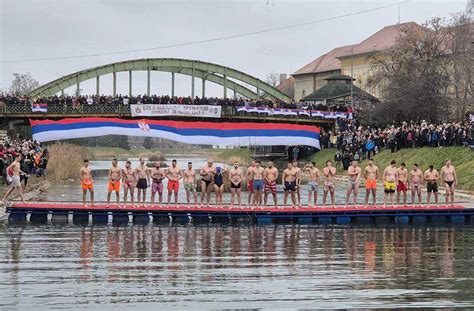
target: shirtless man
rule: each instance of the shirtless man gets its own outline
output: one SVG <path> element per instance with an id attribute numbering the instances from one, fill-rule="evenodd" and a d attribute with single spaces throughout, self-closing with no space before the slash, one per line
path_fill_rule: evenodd
<path id="1" fill-rule="evenodd" d="M 266 207 L 267 203 L 268 195 L 271 191 L 272 194 L 274 206 L 276 208 L 278 207 L 277 198 L 277 194 L 276 183 L 278 176 L 278 170 L 277 168 L 273 166 L 273 161 L 268 161 L 266 169 L 265 167 L 264 173 L 263 175 L 265 184 L 264 189 L 264 204 Z"/>
<path id="2" fill-rule="evenodd" d="M 237 201 L 240 209 L 241 205 L 241 191 L 242 185 L 244 178 L 242 170 L 239 166 L 239 162 L 235 160 L 233 168 L 232 167 L 229 171 L 230 184 L 231 192 L 231 199 L 230 208 L 233 208 L 234 204 L 235 195 L 237 195 Z"/>
<path id="3" fill-rule="evenodd" d="M 207 165 L 202 168 L 201 168 L 200 172 L 201 180 L 201 207 L 202 207 L 204 203 L 204 199 L 206 196 L 207 207 L 209 207 L 210 203 L 211 192 L 213 188 L 214 180 L 214 176 L 215 168 L 213 164 L 213 160 L 208 158 Z"/>
<path id="4" fill-rule="evenodd" d="M 364 176 L 366 180 L 366 188 L 365 207 L 367 208 L 369 206 L 369 202 L 368 204 L 370 194 L 372 191 L 373 203 L 374 207 L 376 204 L 376 195 L 377 185 L 378 171 L 378 167 L 374 165 L 373 159 L 368 159 L 368 165 L 365 167 L 364 172 Z"/>
<path id="5" fill-rule="evenodd" d="M 393 208 L 394 206 L 394 195 L 396 188 L 396 184 L 398 180 L 398 170 L 396 167 L 396 161 L 392 160 L 390 164 L 390 165 L 385 168 L 383 173 L 384 191 L 384 207 L 386 207 L 387 199 L 388 196 L 390 196 L 390 201 Z"/>
<path id="6" fill-rule="evenodd" d="M 126 161 L 126 166 L 122 173 L 122 181 L 124 189 L 124 200 L 123 205 L 125 208 L 127 204 L 128 194 L 129 192 L 130 194 L 131 202 L 131 206 L 134 207 L 134 190 L 136 183 L 136 176 L 135 172 L 131 167 L 131 163 L 130 161 Z"/>
<path id="7" fill-rule="evenodd" d="M 21 157 L 19 154 L 12 163 L 7 167 L 6 172 L 12 171 L 12 182 L 9 189 L 7 191 L 4 196 L 2 200 L 2 202 L 6 202 L 5 201 L 10 194 L 16 189 L 18 189 L 18 192 L 21 199 L 24 204 L 25 202 L 23 195 L 23 190 L 21 186 L 20 175 L 21 174 L 27 176 L 28 176 L 28 174 L 20 170 L 20 167 Z"/>
<path id="8" fill-rule="evenodd" d="M 357 205 L 357 197 L 359 185 L 361 174 L 361 169 L 358 165 L 358 161 L 353 160 L 355 161 L 352 161 L 352 165 L 348 167 L 348 171 L 349 181 L 346 193 L 345 208 L 347 207 L 351 193 L 353 193 L 353 197 L 354 207 L 358 206 Z"/>
<path id="9" fill-rule="evenodd" d="M 253 189 L 254 195 L 253 206 L 257 208 L 261 206 L 262 197 L 262 193 L 264 189 L 264 179 L 263 181 L 264 168 L 260 166 L 262 165 L 260 160 L 256 160 L 255 162 L 255 166 L 252 170 L 252 174 L 251 178 L 253 181 Z"/>
<path id="10" fill-rule="evenodd" d="M 122 169 L 117 165 L 118 163 L 117 159 L 113 159 L 111 168 L 109 170 L 109 174 L 107 199 L 107 203 L 105 207 L 108 208 L 110 204 L 111 193 L 115 191 L 117 206 L 121 205 L 120 204 L 119 198 L 120 188 L 120 182 L 122 178 Z"/>
<path id="11" fill-rule="evenodd" d="M 160 168 L 160 164 L 158 161 L 154 162 L 154 167 L 152 168 L 150 173 L 152 182 L 151 187 L 151 204 L 153 208 L 155 205 L 155 196 L 157 192 L 158 194 L 159 207 L 162 207 L 163 197 L 163 181 L 165 177 L 164 171 Z"/>
<path id="12" fill-rule="evenodd" d="M 80 178 L 83 191 L 83 203 L 84 207 L 87 207 L 86 202 L 86 198 L 87 190 L 89 190 L 90 194 L 91 206 L 94 206 L 94 194 L 93 181 L 90 167 L 89 166 L 89 160 L 85 159 L 84 161 L 84 165 L 80 170 Z"/>
<path id="13" fill-rule="evenodd" d="M 438 204 L 438 185 L 437 183 L 440 177 L 438 172 L 434 167 L 433 165 L 430 165 L 428 171 L 427 169 L 424 173 L 424 179 L 427 183 L 427 204 L 430 204 L 431 197 L 431 193 L 433 193 L 435 198 L 435 202 L 437 206 Z"/>
<path id="14" fill-rule="evenodd" d="M 326 167 L 323 168 L 324 184 L 323 200 L 323 204 L 325 207 L 328 191 L 330 194 L 332 207 L 334 208 L 335 206 L 334 198 L 335 192 L 334 178 L 336 174 L 336 168 L 332 166 L 332 161 L 327 159 L 326 163 Z"/>
<path id="15" fill-rule="evenodd" d="M 247 186 L 248 194 L 248 205 L 250 206 L 252 202 L 252 197 L 254 193 L 253 184 L 253 169 L 255 168 L 256 164 L 255 160 L 252 160 L 251 166 L 248 167 L 246 173 Z"/>
<path id="16" fill-rule="evenodd" d="M 412 198 L 412 204 L 415 204 L 415 194 L 417 194 L 418 198 L 418 202 L 421 206 L 421 193 L 422 181 L 423 179 L 421 170 L 418 169 L 418 164 L 414 163 L 416 164 L 413 164 L 413 168 L 410 172 L 409 177 L 409 181 L 411 186 Z"/>
<path id="17" fill-rule="evenodd" d="M 169 205 L 171 201 L 171 196 L 174 192 L 174 199 L 175 207 L 177 206 L 178 202 L 179 181 L 182 177 L 181 173 L 181 169 L 177 166 L 177 160 L 173 158 L 172 162 L 172 166 L 166 171 L 166 178 L 168 179 L 167 190 L 168 190 L 167 203 Z"/>
<path id="18" fill-rule="evenodd" d="M 139 159 L 140 164 L 136 169 L 137 183 L 136 188 L 137 186 L 138 196 L 138 204 L 139 208 L 140 206 L 144 207 L 145 206 L 146 198 L 146 190 L 148 187 L 150 183 L 150 171 L 148 167 L 146 166 L 145 162 L 146 161 L 142 158 Z"/>
<path id="19" fill-rule="evenodd" d="M 193 168 L 192 166 L 192 162 L 188 162 L 188 166 L 186 170 L 183 171 L 184 186 L 186 193 L 188 208 L 190 205 L 190 197 L 192 193 L 194 200 L 194 206 L 197 207 L 197 202 L 196 181 L 196 172 Z"/>
<path id="20" fill-rule="evenodd" d="M 445 196 L 446 198 L 446 204 L 448 204 L 450 198 L 451 205 L 454 205 L 454 192 L 458 182 L 457 180 L 457 176 L 455 170 L 455 169 L 450 160 L 446 160 L 445 164 L 446 165 L 441 168 L 441 176 L 446 192 Z"/>
<path id="21" fill-rule="evenodd" d="M 302 174 L 302 170 L 298 167 L 298 163 L 295 159 L 292 164 L 295 169 L 297 174 L 296 185 L 296 195 L 298 207 L 301 207 L 301 188 Z"/>
<path id="22" fill-rule="evenodd" d="M 287 169 L 284 170 L 282 176 L 282 184 L 284 187 L 284 208 L 288 207 L 287 206 L 288 192 L 291 196 L 292 206 L 294 209 L 296 206 L 296 199 L 295 195 L 296 189 L 296 183 L 297 173 L 291 162 L 289 162 L 288 165 Z"/>
<path id="23" fill-rule="evenodd" d="M 408 186 L 408 170 L 406 169 L 406 165 L 403 161 L 403 163 L 401 163 L 401 167 L 397 169 L 398 176 L 397 189 L 397 193 L 396 202 L 398 206 L 400 203 L 400 193 L 403 192 L 403 205 L 406 206 Z"/>
<path id="24" fill-rule="evenodd" d="M 313 202 L 315 207 L 317 203 L 318 187 L 320 176 L 320 172 L 318 168 L 316 166 L 315 162 L 311 162 L 311 163 L 304 166 L 303 171 L 304 171 L 309 173 L 310 180 L 308 183 L 308 207 L 312 207 L 312 197 L 314 198 Z"/>

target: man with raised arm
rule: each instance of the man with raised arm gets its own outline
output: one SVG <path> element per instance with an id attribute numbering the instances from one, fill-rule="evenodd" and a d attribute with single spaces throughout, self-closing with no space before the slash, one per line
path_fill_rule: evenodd
<path id="1" fill-rule="evenodd" d="M 266 206 L 267 204 L 268 194 L 271 193 L 273 198 L 274 207 L 276 208 L 278 207 L 277 198 L 277 194 L 276 183 L 278 176 L 278 169 L 274 166 L 272 161 L 267 162 L 267 166 L 264 171 L 264 180 L 265 184 L 264 189 L 264 205 Z"/>
<path id="2" fill-rule="evenodd" d="M 386 207 L 387 201 L 387 197 L 389 196 L 392 207 L 394 207 L 394 195 L 396 188 L 396 184 L 398 180 L 398 170 L 396 167 L 396 161 L 392 160 L 390 164 L 390 165 L 385 168 L 383 173 L 384 191 L 384 207 Z"/>
<path id="3" fill-rule="evenodd" d="M 110 200 L 112 192 L 115 192 L 116 196 L 117 207 L 118 206 L 120 206 L 120 182 L 122 178 L 122 170 L 119 166 L 118 168 L 118 163 L 117 159 L 113 159 L 111 168 L 109 169 L 109 173 L 107 200 L 106 208 L 108 208 L 110 204 Z"/>
<path id="4" fill-rule="evenodd" d="M 197 202 L 196 181 L 196 172 L 192 166 L 192 162 L 188 162 L 188 166 L 186 170 L 183 171 L 184 187 L 185 188 L 188 207 L 189 207 L 191 203 L 190 198 L 191 195 L 193 195 L 194 202 L 194 206 L 197 207 Z"/>
<path id="5" fill-rule="evenodd" d="M 284 170 L 282 176 L 282 184 L 284 187 L 284 208 L 288 207 L 287 206 L 287 203 L 288 195 L 290 192 L 292 204 L 292 208 L 296 208 L 296 199 L 295 195 L 296 189 L 296 183 L 297 173 L 291 162 L 289 162 L 288 165 L 287 169 Z"/>
<path id="6" fill-rule="evenodd" d="M 136 185 L 137 180 L 136 179 L 136 172 L 132 169 L 130 161 L 126 161 L 125 169 L 123 170 L 122 177 L 122 181 L 124 189 L 124 196 L 123 207 L 126 207 L 127 204 L 128 194 L 130 194 L 132 209 L 134 206 L 134 189 Z"/>
<path id="7" fill-rule="evenodd" d="M 171 201 L 171 197 L 173 193 L 174 195 L 174 199 L 175 207 L 177 207 L 178 201 L 179 181 L 182 177 L 181 172 L 181 170 L 177 164 L 177 160 L 173 158 L 172 162 L 172 166 L 167 170 L 165 175 L 168 180 L 167 191 L 168 189 L 167 204 L 169 205 Z"/>
<path id="8" fill-rule="evenodd" d="M 152 182 L 151 187 L 151 203 L 153 208 L 155 205 L 155 196 L 158 192 L 158 198 L 159 206 L 162 207 L 163 199 L 163 181 L 165 177 L 164 171 L 160 168 L 160 164 L 159 160 L 154 162 L 154 167 L 152 168 L 150 173 Z"/>
<path id="9" fill-rule="evenodd" d="M 138 196 L 137 194 L 138 202 L 138 206 L 145 207 L 146 197 L 146 191 L 150 184 L 150 170 L 146 165 L 145 161 L 143 158 L 139 158 L 139 165 L 136 169 L 137 183 L 136 188 L 137 186 Z"/>
<path id="10" fill-rule="evenodd" d="M 316 166 L 315 162 L 312 162 L 304 166 L 303 171 L 307 172 L 309 173 L 309 177 L 310 179 L 308 183 L 308 207 L 312 207 L 312 199 L 313 197 L 313 202 L 315 207 L 317 203 L 318 190 L 318 186 L 320 177 L 320 172 L 318 168 Z"/>
<path id="11" fill-rule="evenodd" d="M 244 180 L 244 178 L 242 170 L 239 166 L 239 162 L 235 161 L 233 166 L 229 171 L 230 184 L 231 192 L 231 197 L 230 208 L 234 208 L 235 196 L 237 196 L 237 200 L 239 208 L 241 207 L 241 194 L 242 184 Z"/>
<path id="12" fill-rule="evenodd" d="M 418 164 L 414 163 L 413 166 L 412 170 L 410 172 L 409 177 L 409 181 L 411 186 L 412 198 L 412 204 L 415 204 L 415 195 L 419 196 L 418 197 L 418 204 L 422 204 L 421 194 L 421 190 L 423 178 L 421 170 L 418 168 Z"/>
<path id="13" fill-rule="evenodd" d="M 207 164 L 200 170 L 201 182 L 201 208 L 204 204 L 204 200 L 205 196 L 206 198 L 207 207 L 209 207 L 210 203 L 211 192 L 213 188 L 214 184 L 214 177 L 215 167 L 212 159 L 208 159 Z"/>
<path id="14" fill-rule="evenodd" d="M 397 205 L 400 204 L 400 193 L 403 193 L 403 205 L 405 206 L 407 202 L 408 181 L 408 170 L 406 169 L 406 165 L 403 161 L 403 163 L 401 163 L 401 167 L 397 170 L 398 175 L 397 190 L 397 194 L 396 201 Z"/>
<path id="15" fill-rule="evenodd" d="M 455 169 L 450 160 L 446 160 L 445 164 L 446 165 L 441 168 L 441 178 L 443 183 L 445 187 L 446 193 L 445 195 L 446 199 L 446 204 L 448 204 L 450 198 L 451 205 L 454 205 L 454 192 L 458 182 L 456 173 Z"/>
<path id="16" fill-rule="evenodd" d="M 83 203 L 84 207 L 87 207 L 86 200 L 86 196 L 88 189 L 90 193 L 90 195 L 91 206 L 94 206 L 94 190 L 91 169 L 89 166 L 89 160 L 85 158 L 83 167 L 80 170 L 80 178 L 83 191 Z"/>
<path id="17" fill-rule="evenodd" d="M 369 207 L 369 202 L 368 204 L 370 193 L 372 193 L 373 203 L 374 207 L 376 204 L 376 197 L 377 185 L 378 171 L 378 167 L 374 165 L 373 159 L 368 159 L 368 165 L 365 167 L 364 172 L 364 176 L 366 180 L 366 188 L 365 207 Z"/>
<path id="18" fill-rule="evenodd" d="M 328 193 L 330 194 L 331 201 L 331 205 L 334 209 L 335 205 L 335 187 L 334 180 L 336 173 L 336 168 L 332 166 L 332 161 L 327 159 L 326 163 L 326 167 L 323 168 L 324 184 L 323 200 L 323 204 L 325 207 Z"/>
<path id="19" fill-rule="evenodd" d="M 359 185 L 361 174 L 361 169 L 358 165 L 358 161 L 353 160 L 351 166 L 349 166 L 348 171 L 349 180 L 347 189 L 346 194 L 345 204 L 345 208 L 347 208 L 351 193 L 353 193 L 353 199 L 354 207 L 358 206 L 357 205 L 357 197 Z"/>

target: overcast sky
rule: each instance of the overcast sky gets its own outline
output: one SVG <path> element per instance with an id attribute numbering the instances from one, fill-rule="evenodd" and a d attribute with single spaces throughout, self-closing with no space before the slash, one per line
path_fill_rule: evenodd
<path id="1" fill-rule="evenodd" d="M 0 57 L 2 61 L 90 54 L 139 49 L 174 44 L 244 33 L 321 19 L 378 7 L 403 1 L 348 1 L 288 1 L 266 0 L 244 1 L 189 1 L 126 0 L 110 1 L 74 0 L 0 0 L 0 24 L 1 44 Z M 8 87 L 15 72 L 29 72 L 42 84 L 73 72 L 104 64 L 130 59 L 153 57 L 171 57 L 201 60 L 225 65 L 264 79 L 269 72 L 292 73 L 312 60 L 336 47 L 359 42 L 385 26 L 398 23 L 398 5 L 375 11 L 285 30 L 183 47 L 96 57 L 28 62 L 0 63 L 0 89 Z M 449 17 L 451 13 L 463 11 L 468 0 L 422 1 L 412 0 L 400 6 L 401 22 L 413 21 L 421 23 L 434 16 Z M 169 94 L 171 85 L 169 73 L 152 73 L 152 93 Z M 190 77 L 180 77 L 177 81 L 177 95 L 190 95 Z M 146 92 L 145 73 L 138 73 L 134 79 L 134 94 Z M 118 74 L 118 92 L 126 94 L 128 89 L 127 74 Z M 111 93 L 111 76 L 101 79 L 102 93 Z M 82 84 L 83 93 L 95 93 L 95 80 Z M 208 95 L 222 95 L 222 87 L 208 87 Z M 200 92 L 200 84 L 196 80 L 197 96 Z"/>

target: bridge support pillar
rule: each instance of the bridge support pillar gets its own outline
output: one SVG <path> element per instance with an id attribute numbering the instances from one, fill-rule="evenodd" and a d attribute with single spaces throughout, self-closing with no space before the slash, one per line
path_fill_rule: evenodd
<path id="1" fill-rule="evenodd" d="M 148 65 L 147 72 L 147 96 L 150 96 L 150 68 Z"/>
<path id="2" fill-rule="evenodd" d="M 132 97 L 132 72 L 133 71 L 129 70 L 129 97 Z"/>
<path id="3" fill-rule="evenodd" d="M 224 67 L 224 78 L 223 89 L 224 87 L 223 92 L 223 96 L 225 100 L 227 97 L 227 67 Z"/>
<path id="4" fill-rule="evenodd" d="M 195 65 L 193 60 L 192 64 L 192 68 L 191 85 L 191 99 L 193 103 L 195 96 Z"/>
<path id="5" fill-rule="evenodd" d="M 100 96 L 100 76 L 97 76 L 96 79 L 96 95 L 99 96 Z"/>
<path id="6" fill-rule="evenodd" d="M 116 73 L 114 70 L 113 75 L 113 95 L 115 98 L 116 94 L 116 82 L 117 76 L 116 78 Z"/>
<path id="7" fill-rule="evenodd" d="M 205 96 L 205 88 L 206 80 L 204 76 L 202 79 L 202 95 L 201 95 L 203 99 Z"/>
<path id="8" fill-rule="evenodd" d="M 170 74 L 172 75 L 171 82 L 171 97 L 174 97 L 175 91 L 175 73 L 173 72 Z"/>

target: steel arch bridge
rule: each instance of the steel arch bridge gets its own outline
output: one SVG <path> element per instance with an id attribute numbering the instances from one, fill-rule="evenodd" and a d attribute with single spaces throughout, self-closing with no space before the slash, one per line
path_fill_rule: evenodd
<path id="1" fill-rule="evenodd" d="M 202 97 L 205 97 L 205 92 L 206 80 L 223 86 L 223 97 L 227 99 L 227 90 L 230 89 L 234 91 L 234 95 L 239 94 L 249 99 L 258 99 L 263 95 L 270 98 L 290 103 L 291 99 L 286 95 L 267 83 L 255 77 L 232 68 L 212 63 L 195 60 L 170 58 L 149 58 L 143 59 L 130 60 L 108 64 L 80 71 L 67 75 L 41 86 L 30 93 L 29 96 L 51 96 L 59 92 L 63 92 L 66 88 L 76 85 L 76 91 L 79 93 L 81 82 L 95 78 L 96 80 L 96 94 L 100 96 L 100 77 L 112 73 L 113 93 L 115 97 L 117 86 L 117 72 L 129 72 L 129 96 L 132 96 L 132 91 L 133 71 L 147 71 L 147 95 L 150 95 L 150 71 L 171 72 L 171 96 L 174 96 L 175 82 L 175 74 L 181 74 L 191 76 L 191 97 L 195 98 L 195 78 L 202 79 Z M 256 91 L 246 86 L 251 85 Z M 238 81 L 242 83 L 234 82 Z"/>

